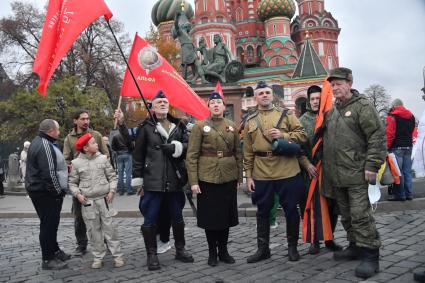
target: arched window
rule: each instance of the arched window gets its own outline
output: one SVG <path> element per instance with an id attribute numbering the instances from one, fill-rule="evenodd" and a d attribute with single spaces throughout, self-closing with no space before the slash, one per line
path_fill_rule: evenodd
<path id="1" fill-rule="evenodd" d="M 244 52 L 242 47 L 240 46 L 238 47 L 237 48 L 237 57 L 239 61 L 243 63 L 244 61 Z"/>
<path id="2" fill-rule="evenodd" d="M 239 22 L 243 20 L 243 11 L 239 6 L 236 11 L 236 21 Z"/>

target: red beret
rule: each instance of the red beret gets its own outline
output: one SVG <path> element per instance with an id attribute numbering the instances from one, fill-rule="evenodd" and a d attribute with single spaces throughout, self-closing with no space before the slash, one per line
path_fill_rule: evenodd
<path id="1" fill-rule="evenodd" d="M 82 135 L 77 141 L 75 145 L 76 150 L 81 152 L 83 149 L 83 148 L 88 142 L 92 137 L 93 136 L 89 133 L 85 133 L 87 134 Z"/>

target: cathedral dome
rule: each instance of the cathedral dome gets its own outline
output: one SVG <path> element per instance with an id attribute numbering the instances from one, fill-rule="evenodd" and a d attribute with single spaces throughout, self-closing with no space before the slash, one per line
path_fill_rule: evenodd
<path id="1" fill-rule="evenodd" d="M 154 25 L 157 26 L 162 22 L 173 21 L 176 13 L 181 10 L 181 6 L 182 0 L 158 0 L 154 5 L 151 12 L 151 18 Z M 193 17 L 194 13 L 192 6 L 187 2 L 189 1 L 184 0 L 184 8 L 187 18 L 190 19 Z"/>
<path id="2" fill-rule="evenodd" d="M 295 4 L 293 0 L 262 0 L 257 7 L 257 14 L 261 21 L 264 21 L 274 17 L 286 17 L 290 19 L 294 16 L 296 9 Z"/>

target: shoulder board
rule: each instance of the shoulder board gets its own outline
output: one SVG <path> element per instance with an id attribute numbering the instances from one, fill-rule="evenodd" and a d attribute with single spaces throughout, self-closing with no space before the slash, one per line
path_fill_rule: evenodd
<path id="1" fill-rule="evenodd" d="M 248 121 L 254 118 L 258 115 L 258 110 L 256 111 L 252 112 L 254 113 L 249 114 L 246 120 L 247 121 Z"/>

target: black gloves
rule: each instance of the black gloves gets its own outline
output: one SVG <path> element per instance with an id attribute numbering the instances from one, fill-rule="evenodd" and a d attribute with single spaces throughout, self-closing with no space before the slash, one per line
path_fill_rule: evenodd
<path id="1" fill-rule="evenodd" d="M 166 154 L 170 156 L 173 154 L 174 154 L 175 150 L 175 144 L 163 144 L 161 145 L 160 146 L 162 151 Z"/>

